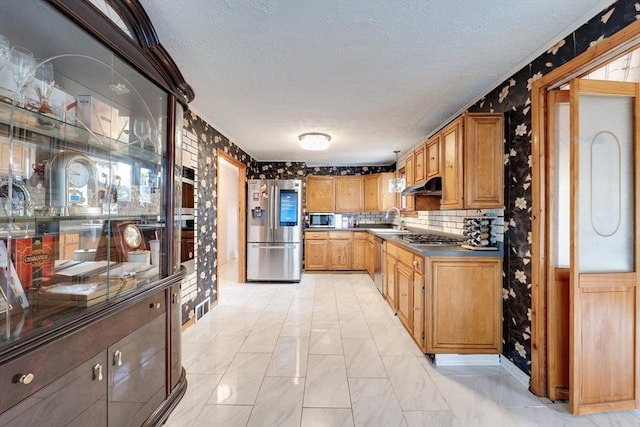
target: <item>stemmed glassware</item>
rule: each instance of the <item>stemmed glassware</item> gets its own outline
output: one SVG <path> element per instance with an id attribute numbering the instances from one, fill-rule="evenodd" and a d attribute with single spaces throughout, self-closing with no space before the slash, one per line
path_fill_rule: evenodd
<path id="1" fill-rule="evenodd" d="M 49 105 L 48 101 L 53 89 L 54 83 L 54 74 L 52 62 L 44 62 L 37 67 L 35 73 L 36 82 L 35 87 L 36 92 L 40 101 L 40 106 L 38 111 L 41 115 L 53 117 L 54 115 L 53 111 Z M 53 121 L 40 116 L 39 121 L 40 125 L 53 125 Z"/>
<path id="2" fill-rule="evenodd" d="M 151 138 L 151 126 L 149 120 L 145 119 L 134 119 L 133 132 L 138 139 L 141 148 L 144 148 L 145 139 L 146 140 Z"/>
<path id="3" fill-rule="evenodd" d="M 20 99 L 20 106 L 24 106 L 24 96 L 26 87 L 30 84 L 33 78 L 33 69 L 35 65 L 35 60 L 32 52 L 25 48 L 17 46 L 13 46 L 11 49 L 10 58 L 10 71 L 14 81 L 17 86 Z"/>

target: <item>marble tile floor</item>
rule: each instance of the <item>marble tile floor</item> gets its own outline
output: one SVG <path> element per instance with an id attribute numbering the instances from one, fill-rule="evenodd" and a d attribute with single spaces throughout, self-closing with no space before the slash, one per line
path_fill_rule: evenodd
<path id="1" fill-rule="evenodd" d="M 187 370 L 188 390 L 167 421 L 167 427 L 300 426 L 381 426 L 504 427 L 523 426 L 640 426 L 640 411 L 619 412 L 586 416 L 573 416 L 568 413 L 566 404 L 556 404 L 533 395 L 501 367 L 436 367 L 423 355 L 365 274 L 305 274 L 300 284 L 240 284 L 235 282 L 233 272 L 222 272 L 219 287 L 219 304 L 183 334 L 183 365 Z"/>

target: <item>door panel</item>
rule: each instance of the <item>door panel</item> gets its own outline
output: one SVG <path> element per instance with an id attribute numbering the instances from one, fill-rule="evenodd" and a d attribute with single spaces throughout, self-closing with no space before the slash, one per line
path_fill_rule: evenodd
<path id="1" fill-rule="evenodd" d="M 634 171 L 638 158 L 634 148 L 638 127 L 638 85 L 633 83 L 608 82 L 576 79 L 571 82 L 570 111 L 571 123 L 571 210 L 570 300 L 571 304 L 570 361 L 571 366 L 569 395 L 570 411 L 576 415 L 611 410 L 627 410 L 637 407 L 638 350 L 637 283 L 638 246 L 636 237 L 637 211 L 634 194 L 638 183 Z"/>
<path id="2" fill-rule="evenodd" d="M 569 323 L 570 315 L 569 288 L 570 266 L 570 199 L 571 189 L 569 105 L 570 94 L 568 90 L 553 90 L 548 93 L 547 121 L 549 132 L 547 136 L 550 142 L 546 173 L 550 188 L 547 208 L 551 219 L 547 224 L 547 233 L 550 244 L 547 268 L 547 305 L 548 309 L 547 328 L 547 372 L 548 378 L 547 391 L 549 399 L 554 400 L 561 399 L 568 400 L 570 369 L 569 337 L 570 329 Z"/>

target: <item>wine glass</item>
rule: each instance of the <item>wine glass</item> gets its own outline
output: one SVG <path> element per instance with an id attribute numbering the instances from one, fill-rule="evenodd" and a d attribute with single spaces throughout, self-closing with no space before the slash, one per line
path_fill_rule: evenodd
<path id="1" fill-rule="evenodd" d="M 8 39 L 4 35 L 0 34 L 0 70 L 2 70 L 9 62 L 11 47 Z"/>
<path id="2" fill-rule="evenodd" d="M 10 69 L 12 77 L 17 86 L 20 99 L 20 106 L 24 106 L 24 94 L 26 87 L 30 84 L 33 77 L 33 69 L 35 65 L 35 61 L 32 52 L 25 48 L 17 46 L 13 46 L 11 49 L 10 58 Z"/>
<path id="3" fill-rule="evenodd" d="M 144 148 L 144 142 L 146 139 L 150 139 L 151 135 L 151 128 L 149 120 L 145 119 L 134 119 L 133 133 L 137 137 L 140 144 L 141 149 Z"/>
<path id="4" fill-rule="evenodd" d="M 48 101 L 54 85 L 54 74 L 52 62 L 44 62 L 37 67 L 35 71 L 35 77 L 36 81 L 35 88 L 37 94 L 40 101 L 40 106 L 37 112 L 43 115 L 52 116 L 54 115 L 52 110 L 49 105 Z"/>

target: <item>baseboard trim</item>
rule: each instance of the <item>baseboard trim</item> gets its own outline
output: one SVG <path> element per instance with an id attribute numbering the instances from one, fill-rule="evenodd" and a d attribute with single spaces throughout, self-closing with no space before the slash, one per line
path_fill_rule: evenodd
<path id="1" fill-rule="evenodd" d="M 501 354 L 500 359 L 500 365 L 513 377 L 526 388 L 529 389 L 530 385 L 530 376 L 528 375 L 520 369 L 512 362 L 507 358 Z"/>
<path id="2" fill-rule="evenodd" d="M 195 318 L 192 318 L 190 319 L 182 325 L 182 331 L 183 333 L 186 329 L 195 324 Z"/>
<path id="3" fill-rule="evenodd" d="M 489 365 L 500 366 L 500 358 L 498 354 L 436 354 L 434 357 L 434 361 L 437 366 L 468 366 Z"/>

